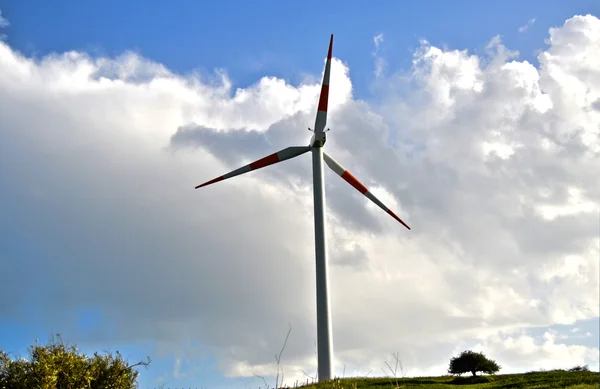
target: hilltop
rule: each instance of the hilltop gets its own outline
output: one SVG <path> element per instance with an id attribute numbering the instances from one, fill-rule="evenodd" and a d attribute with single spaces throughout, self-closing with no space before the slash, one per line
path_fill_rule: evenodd
<path id="1" fill-rule="evenodd" d="M 540 389 L 544 388 L 569 389 L 598 389 L 600 385 L 600 372 L 553 370 L 516 374 L 488 375 L 473 377 L 456 377 L 452 376 L 430 377 L 404 378 L 354 378 L 338 379 L 324 383 L 317 383 L 304 386 L 302 388 L 313 389 L 361 389 L 365 388 L 374 389 L 411 388 L 415 387 L 424 389 L 429 388 L 439 389 L 444 388 L 455 388 L 463 386 L 469 388 L 531 388 Z"/>

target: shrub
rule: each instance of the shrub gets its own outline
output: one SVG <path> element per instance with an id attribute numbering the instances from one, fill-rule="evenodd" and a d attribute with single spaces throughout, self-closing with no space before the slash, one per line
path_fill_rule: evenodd
<path id="1" fill-rule="evenodd" d="M 499 371 L 501 367 L 494 361 L 487 358 L 483 354 L 468 350 L 463 352 L 457 357 L 451 358 L 448 373 L 451 374 L 456 374 L 460 375 L 464 373 L 471 372 L 474 377 L 478 371 L 488 374 L 493 374 Z"/>
<path id="2" fill-rule="evenodd" d="M 581 371 L 589 371 L 588 365 L 584 365 L 584 366 L 577 365 L 577 366 L 571 368 L 568 370 L 572 372 Z"/>
<path id="3" fill-rule="evenodd" d="M 56 341 L 53 337 L 49 344 L 44 346 L 36 344 L 28 349 L 29 358 L 11 359 L 5 351 L 0 350 L 0 388 L 23 389 L 35 388 L 62 389 L 86 388 L 93 389 L 132 389 L 136 387 L 136 380 L 139 373 L 133 368 L 140 365 L 147 366 L 151 360 L 130 365 L 123 359 L 117 350 L 116 357 L 110 354 L 102 355 L 95 353 L 91 358 L 83 354 L 79 354 L 76 347 L 64 344 L 59 334 Z"/>

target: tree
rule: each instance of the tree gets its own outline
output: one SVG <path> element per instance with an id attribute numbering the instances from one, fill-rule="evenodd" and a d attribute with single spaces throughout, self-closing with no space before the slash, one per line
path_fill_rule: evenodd
<path id="1" fill-rule="evenodd" d="M 139 374 L 134 368 L 138 366 L 149 366 L 150 359 L 131 365 L 126 362 L 117 350 L 115 357 L 111 354 L 100 355 L 96 351 L 92 358 L 78 352 L 76 346 L 64 344 L 59 334 L 56 339 L 51 337 L 50 343 L 44 346 L 37 344 L 28 348 L 29 358 L 11 359 L 7 352 L 0 350 L 0 389 L 27 389 L 31 388 L 56 389 L 131 389 L 136 388 L 136 381 Z"/>
<path id="2" fill-rule="evenodd" d="M 468 350 L 463 352 L 457 357 L 451 358 L 448 373 L 451 374 L 456 374 L 460 375 L 464 373 L 471 372 L 473 376 L 476 376 L 476 372 L 482 372 L 488 374 L 493 374 L 499 371 L 501 367 L 494 361 L 484 356 L 483 354 Z"/>

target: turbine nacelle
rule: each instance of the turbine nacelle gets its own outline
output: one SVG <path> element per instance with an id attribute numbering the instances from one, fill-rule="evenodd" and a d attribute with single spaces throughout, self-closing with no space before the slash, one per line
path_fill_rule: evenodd
<path id="1" fill-rule="evenodd" d="M 311 138 L 309 145 L 309 147 L 323 147 L 326 141 L 326 132 L 330 130 L 328 129 L 324 131 L 315 132 L 313 136 Z M 308 130 L 312 131 L 310 128 Z"/>

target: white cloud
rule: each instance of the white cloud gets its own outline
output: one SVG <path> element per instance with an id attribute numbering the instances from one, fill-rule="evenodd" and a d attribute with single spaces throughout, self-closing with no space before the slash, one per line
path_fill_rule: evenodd
<path id="1" fill-rule="evenodd" d="M 382 77 L 385 66 L 385 62 L 384 58 L 380 54 L 380 49 L 379 51 L 380 46 L 384 41 L 384 35 L 381 33 L 375 36 L 374 36 L 373 40 L 375 48 L 373 55 L 375 59 L 375 70 L 374 72 L 376 77 Z"/>
<path id="2" fill-rule="evenodd" d="M 529 20 L 528 21 L 525 25 L 519 27 L 518 29 L 519 33 L 522 33 L 526 31 L 531 27 L 533 26 L 536 20 L 536 18 L 533 18 Z"/>
<path id="3" fill-rule="evenodd" d="M 9 26 L 10 24 L 8 20 L 2 16 L 2 11 L 0 8 L 0 29 L 4 28 Z M 0 34 L 0 41 L 4 40 L 6 37 L 6 35 L 1 33 Z"/>
<path id="4" fill-rule="evenodd" d="M 522 333 L 504 334 L 492 337 L 474 346 L 473 350 L 482 351 L 487 355 L 494 355 L 497 362 L 502 366 L 528 366 L 528 370 L 546 370 L 571 368 L 576 365 L 588 364 L 592 366 L 598 366 L 599 359 L 597 348 L 578 345 L 569 345 L 555 342 L 559 337 L 554 331 L 547 331 L 540 337 L 533 337 Z"/>
<path id="5" fill-rule="evenodd" d="M 0 8 L 0 28 L 3 28 L 8 26 L 9 24 L 8 20 L 2 16 L 2 11 Z"/>
<path id="6" fill-rule="evenodd" d="M 384 37 L 382 33 L 379 34 L 373 37 L 373 39 L 376 50 L 379 48 L 380 44 L 384 41 Z"/>
<path id="7" fill-rule="evenodd" d="M 76 309 L 95 305 L 108 319 L 95 340 L 134 343 L 153 339 L 163 352 L 175 352 L 183 362 L 199 357 L 190 342 L 199 342 L 213 352 L 225 373 L 232 376 L 275 372 L 274 358 L 290 321 L 293 328 L 283 360 L 290 381 L 315 368 L 314 265 L 310 159 L 305 156 L 194 192 L 193 186 L 283 147 L 308 143 L 319 89 L 318 83 L 295 86 L 267 76 L 248 88 L 234 90 L 224 72 L 219 84 L 172 74 L 167 68 L 130 53 L 111 60 L 73 52 L 33 61 L 0 41 L 0 203 L 5 205 L 0 230 L 9 248 L 1 254 L 6 283 L 0 284 L 0 293 L 11 293 L 28 279 L 30 291 L 0 303 L 0 315 L 24 320 L 20 308 L 31 302 L 38 303 L 48 328 L 59 328 L 76 343 Z M 442 374 L 450 357 L 461 348 L 478 346 L 510 371 L 584 362 L 597 367 L 597 345 L 558 345 L 553 337 L 540 341 L 523 330 L 599 317 L 598 219 L 600 139 L 600 20 L 590 15 L 574 17 L 550 32 L 549 47 L 539 55 L 540 68 L 519 60 L 496 39 L 485 57 L 440 49 L 423 42 L 409 73 L 390 74 L 381 106 L 354 99 L 346 65 L 335 58 L 332 68 L 328 152 L 389 203 L 414 229 L 408 232 L 332 173 L 326 172 L 336 373 L 380 371 L 391 352 L 400 351 L 407 374 Z"/>
<path id="8" fill-rule="evenodd" d="M 176 358 L 173 371 L 173 376 L 176 380 L 177 379 L 181 378 L 180 370 L 181 368 L 181 360 L 180 358 Z"/>

